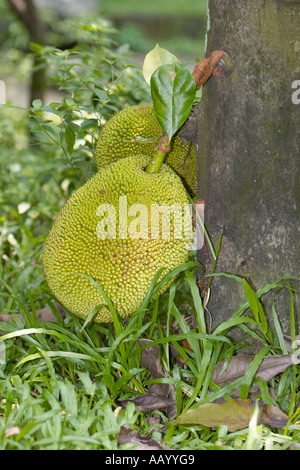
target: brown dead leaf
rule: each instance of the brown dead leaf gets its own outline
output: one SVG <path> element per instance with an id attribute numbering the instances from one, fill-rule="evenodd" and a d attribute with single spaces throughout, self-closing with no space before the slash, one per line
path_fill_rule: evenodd
<path id="1" fill-rule="evenodd" d="M 160 349 L 159 344 L 155 346 L 146 348 L 142 350 L 141 359 L 141 366 L 144 367 L 150 371 L 150 375 L 149 380 L 153 380 L 166 377 L 163 371 L 160 360 Z M 151 399 L 151 395 L 154 395 L 153 400 L 154 402 L 156 400 L 155 396 L 162 397 L 165 399 L 169 399 L 169 404 L 167 408 L 157 408 L 157 410 L 164 409 L 167 416 L 172 419 L 177 416 L 177 411 L 175 399 L 175 394 L 174 385 L 162 383 L 150 385 L 148 396 L 149 394 Z M 146 339 L 137 340 L 141 346 L 151 343 L 153 341 Z"/>
<path id="2" fill-rule="evenodd" d="M 293 346 L 292 342 L 292 337 L 285 334 L 283 334 L 283 335 L 286 345 L 288 352 L 292 353 L 293 351 L 293 347 L 297 349 L 300 347 L 300 335 L 296 335 L 295 340 L 296 345 L 295 343 Z"/>
<path id="3" fill-rule="evenodd" d="M 20 428 L 17 426 L 13 427 L 12 427 L 5 430 L 5 436 L 6 438 L 11 436 L 16 435 L 20 433 Z"/>
<path id="4" fill-rule="evenodd" d="M 177 412 L 174 387 L 172 384 L 158 383 L 150 386 L 147 394 L 124 400 L 119 400 L 118 404 L 124 408 L 128 402 L 133 402 L 138 409 L 143 412 L 158 411 L 163 411 L 169 419 L 176 418 Z M 153 380 L 165 377 L 160 361 L 160 348 L 158 344 L 156 346 L 143 349 L 141 356 L 141 366 L 150 371 L 150 375 L 149 380 Z M 138 342 L 141 346 L 151 343 L 153 341 L 146 339 L 139 339 Z"/>
<path id="5" fill-rule="evenodd" d="M 120 432 L 118 436 L 118 444 L 125 444 L 130 443 L 136 446 L 136 450 L 170 450 L 164 446 L 150 436 L 142 436 L 139 432 L 135 430 L 131 430 L 127 424 L 122 426 Z"/>
<path id="6" fill-rule="evenodd" d="M 172 345 L 169 345 L 169 348 L 170 360 L 172 364 L 176 364 L 178 368 L 183 368 L 185 364 L 185 361 L 181 358 L 176 347 Z"/>
<path id="7" fill-rule="evenodd" d="M 37 320 L 40 322 L 56 322 L 56 318 L 51 309 L 49 306 L 44 307 L 44 308 L 37 310 Z M 0 315 L 0 321 L 4 322 L 8 322 L 10 321 L 15 317 L 22 319 L 24 318 L 21 314 L 13 315 L 7 315 L 3 314 L 5 315 Z M 58 311 L 60 318 L 63 319 L 67 316 L 67 313 L 63 307 L 58 303 L 54 303 L 54 305 Z"/>
<path id="8" fill-rule="evenodd" d="M 166 377 L 162 369 L 160 361 L 160 349 L 159 345 L 155 345 L 157 346 L 147 348 L 142 350 L 141 359 L 141 367 L 143 367 L 150 371 L 150 375 L 149 380 L 153 380 Z M 158 383 L 160 384 L 153 384 L 149 389 L 149 393 L 152 393 L 163 396 L 168 396 L 170 392 L 170 385 L 168 384 Z M 138 342 L 141 346 L 151 343 L 153 341 L 146 339 L 139 339 Z"/>
<path id="9" fill-rule="evenodd" d="M 176 420 L 176 424 L 199 424 L 210 427 L 217 427 L 220 425 L 226 425 L 231 433 L 232 432 L 248 427 L 251 418 L 254 410 L 255 402 L 249 399 L 234 399 L 222 404 L 210 403 L 204 404 L 189 410 L 183 414 Z M 259 412 L 257 424 L 262 424 L 272 426 L 278 428 L 284 428 L 288 422 L 288 416 L 286 415 L 273 405 L 259 404 Z"/>
<path id="10" fill-rule="evenodd" d="M 217 50 L 212 52 L 209 58 L 205 58 L 199 61 L 196 65 L 192 74 L 194 78 L 196 83 L 197 89 L 200 89 L 214 72 L 215 68 L 219 62 L 224 56 L 229 59 L 229 57 L 227 53 L 221 50 Z"/>
<path id="11" fill-rule="evenodd" d="M 218 363 L 215 367 L 212 376 L 212 381 L 219 385 L 232 382 L 245 375 L 248 368 L 253 359 L 253 356 L 245 354 L 240 354 L 236 356 L 233 356 L 227 368 L 224 373 L 221 373 L 226 360 L 224 360 Z M 290 355 L 275 355 L 271 356 L 266 356 L 262 362 L 256 373 L 256 377 L 260 377 L 267 381 L 267 382 L 277 375 L 281 373 L 289 367 L 294 364 L 293 359 Z"/>
<path id="12" fill-rule="evenodd" d="M 175 400 L 151 393 L 148 393 L 143 395 L 128 399 L 120 400 L 117 401 L 117 404 L 125 408 L 128 402 L 133 402 L 138 409 L 142 412 L 148 412 L 161 410 L 162 411 L 166 411 L 169 407 L 173 407 L 176 403 Z"/>
<path id="13" fill-rule="evenodd" d="M 147 420 L 148 426 L 152 428 L 151 433 L 151 434 L 154 432 L 160 432 L 161 430 L 160 423 L 161 425 L 161 417 L 159 413 L 154 413 L 147 416 Z"/>
<path id="14" fill-rule="evenodd" d="M 286 370 L 289 367 L 296 363 L 290 355 L 274 355 L 272 356 L 267 356 L 263 359 L 262 363 L 258 369 L 256 376 L 262 378 L 268 382 L 272 378 Z"/>

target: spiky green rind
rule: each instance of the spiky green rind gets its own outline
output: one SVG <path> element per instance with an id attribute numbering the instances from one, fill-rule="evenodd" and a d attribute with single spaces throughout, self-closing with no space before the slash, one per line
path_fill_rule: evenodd
<path id="1" fill-rule="evenodd" d="M 91 276 L 99 285 L 111 300 L 120 317 L 127 317 L 135 312 L 143 300 L 155 275 L 160 268 L 166 268 L 164 274 L 187 260 L 192 234 L 187 237 L 185 233 L 182 239 L 178 239 L 174 229 L 174 219 L 171 223 L 170 239 L 151 239 L 151 209 L 153 204 L 178 205 L 182 207 L 189 203 L 186 191 L 179 176 L 167 165 L 163 164 L 159 173 L 149 175 L 144 169 L 150 161 L 150 157 L 140 155 L 121 159 L 104 168 L 72 195 L 59 214 L 45 242 L 43 254 L 44 271 L 49 287 L 60 302 L 68 309 L 84 320 L 96 306 L 105 303 L 103 297 L 90 281 L 79 273 Z M 125 239 L 119 239 L 119 220 L 127 214 L 119 213 L 119 196 L 127 196 L 128 211 L 133 204 L 143 204 L 146 208 L 146 215 L 149 226 L 147 237 L 134 239 L 130 236 Z M 103 204 L 110 204 L 116 209 L 116 239 L 110 238 L 100 239 L 97 230 L 101 217 L 96 213 Z M 110 322 L 112 318 L 107 308 L 102 306 L 94 319 L 97 322 Z M 137 220 L 138 214 L 128 218 L 128 233 L 130 233 L 130 224 Z"/>
<path id="2" fill-rule="evenodd" d="M 136 105 L 125 108 L 113 116 L 104 126 L 100 134 L 97 144 L 95 153 L 97 166 L 99 170 L 112 162 L 130 155 L 135 155 L 142 154 L 152 156 L 156 146 L 155 142 L 138 141 L 138 137 L 145 139 L 157 139 L 164 133 L 155 116 L 152 103 L 145 105 Z M 187 188 L 193 196 L 197 194 L 197 179 L 196 160 L 194 148 L 192 142 L 182 142 L 177 134 L 172 140 L 171 147 L 171 151 L 167 154 L 165 162 L 169 164 L 183 180 Z"/>

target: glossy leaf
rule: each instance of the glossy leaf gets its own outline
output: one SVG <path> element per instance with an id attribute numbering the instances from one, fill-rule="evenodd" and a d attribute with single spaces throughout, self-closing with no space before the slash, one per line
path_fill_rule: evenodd
<path id="1" fill-rule="evenodd" d="M 170 64 L 159 67 L 154 73 L 151 78 L 151 92 L 153 103 L 153 107 L 156 118 L 170 140 L 172 137 L 185 121 L 189 115 L 193 104 L 196 92 L 196 85 L 192 74 L 186 69 L 176 64 Z"/>

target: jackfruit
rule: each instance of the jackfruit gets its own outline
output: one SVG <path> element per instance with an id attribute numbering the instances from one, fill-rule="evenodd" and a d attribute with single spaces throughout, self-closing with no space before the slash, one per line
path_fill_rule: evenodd
<path id="1" fill-rule="evenodd" d="M 149 156 L 138 155 L 120 159 L 106 166 L 75 192 L 66 203 L 57 218 L 44 244 L 43 261 L 45 276 L 49 286 L 56 297 L 65 307 L 84 320 L 96 306 L 101 305 L 93 321 L 100 322 L 110 322 L 112 317 L 99 290 L 82 274 L 92 277 L 104 291 L 121 317 L 127 317 L 135 312 L 145 297 L 156 273 L 161 268 L 165 268 L 162 277 L 180 264 L 186 261 L 189 255 L 189 248 L 193 235 L 188 195 L 180 178 L 168 165 L 163 163 L 159 172 L 151 175 L 144 171 L 151 159 Z M 163 217 L 157 218 L 157 210 L 162 208 L 170 209 L 169 228 Z M 182 223 L 178 224 L 178 214 L 182 216 Z M 167 289 L 169 282 L 160 293 Z"/>
<path id="2" fill-rule="evenodd" d="M 152 156 L 156 146 L 155 140 L 163 134 L 163 130 L 160 126 L 155 116 L 152 103 L 144 105 L 136 105 L 125 108 L 110 118 L 104 126 L 101 132 L 97 143 L 95 155 L 98 170 L 110 163 L 126 156 L 142 154 Z M 172 139 L 171 146 L 171 150 L 166 156 L 165 160 L 171 167 L 182 179 L 191 195 L 194 196 L 197 194 L 197 181 L 196 158 L 193 143 L 181 141 L 179 136 L 175 135 Z M 155 139 L 152 142 L 142 139 Z"/>

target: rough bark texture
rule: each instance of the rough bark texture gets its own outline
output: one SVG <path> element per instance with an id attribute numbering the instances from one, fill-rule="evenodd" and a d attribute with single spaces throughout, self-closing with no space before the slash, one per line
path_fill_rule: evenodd
<path id="1" fill-rule="evenodd" d="M 201 103 L 197 110 L 197 126 L 196 149 L 198 168 L 199 199 L 205 200 L 205 223 L 215 247 L 222 233 L 223 239 L 216 271 L 238 274 L 250 280 L 255 288 L 259 288 L 283 275 L 300 276 L 300 106 L 292 103 L 292 82 L 300 79 L 300 2 L 289 0 L 210 0 L 206 54 L 207 58 L 213 50 L 221 49 L 227 52 L 233 62 L 233 66 L 220 66 L 204 87 Z M 209 308 L 215 325 L 228 318 L 245 299 L 243 291 L 235 281 L 219 277 L 213 280 Z M 289 333 L 290 314 L 288 293 L 285 288 L 276 298 L 278 311 L 283 329 Z M 296 301 L 296 317 L 299 324 L 299 297 Z M 206 261 L 203 250 L 199 253 L 200 261 Z M 266 310 L 270 306 L 270 302 L 265 302 Z"/>

